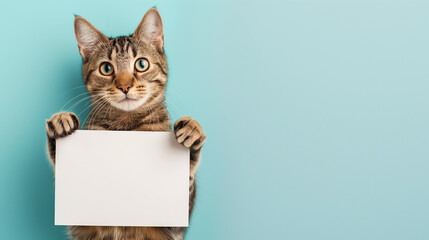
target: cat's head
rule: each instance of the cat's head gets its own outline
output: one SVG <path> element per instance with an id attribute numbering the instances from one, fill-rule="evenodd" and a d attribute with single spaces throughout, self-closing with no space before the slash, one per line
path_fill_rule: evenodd
<path id="1" fill-rule="evenodd" d="M 125 111 L 133 111 L 147 105 L 158 103 L 163 101 L 167 79 L 167 65 L 164 49 L 163 25 L 159 12 L 152 7 L 144 16 L 142 20 L 133 34 L 129 36 L 122 36 L 114 38 L 108 38 L 85 19 L 79 16 L 76 17 L 74 22 L 75 32 L 80 54 L 83 59 L 82 69 L 84 82 L 94 101 L 101 103 L 108 104 L 118 109 Z"/>

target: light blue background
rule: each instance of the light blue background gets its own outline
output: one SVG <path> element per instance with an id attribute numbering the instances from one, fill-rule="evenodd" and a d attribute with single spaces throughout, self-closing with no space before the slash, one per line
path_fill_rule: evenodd
<path id="1" fill-rule="evenodd" d="M 81 62 L 73 32 L 73 13 L 86 18 L 107 35 L 112 36 L 132 33 L 148 8 L 156 4 L 164 20 L 166 49 L 169 63 L 168 107 L 173 120 L 188 114 L 201 122 L 208 137 L 198 175 L 198 201 L 186 239 L 292 239 L 297 240 L 332 239 L 429 239 L 429 93 L 429 2 L 410 0 L 358 0 L 350 1 L 330 0 L 240 1 L 223 0 L 211 1 L 41 1 L 2 1 L 0 19 L 0 78 L 2 89 L 0 95 L 1 118 L 0 131 L 0 239 L 29 240 L 66 239 L 65 227 L 54 226 L 54 201 L 53 174 L 45 155 L 45 138 L 44 121 L 60 109 L 70 109 L 82 96 L 66 104 L 72 97 L 84 92 L 80 69 Z M 88 112 L 85 108 L 88 102 L 84 102 L 73 109 L 83 121 Z"/>

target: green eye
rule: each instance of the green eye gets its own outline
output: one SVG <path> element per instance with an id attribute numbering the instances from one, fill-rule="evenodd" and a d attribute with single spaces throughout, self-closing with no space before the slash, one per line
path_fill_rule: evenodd
<path id="1" fill-rule="evenodd" d="M 100 73 L 103 75 L 108 76 L 113 74 L 113 67 L 110 63 L 106 62 L 105 62 L 100 65 Z"/>
<path id="2" fill-rule="evenodd" d="M 135 69 L 140 72 L 143 72 L 148 70 L 149 66 L 149 62 L 148 60 L 144 58 L 142 58 L 138 59 L 135 63 Z"/>

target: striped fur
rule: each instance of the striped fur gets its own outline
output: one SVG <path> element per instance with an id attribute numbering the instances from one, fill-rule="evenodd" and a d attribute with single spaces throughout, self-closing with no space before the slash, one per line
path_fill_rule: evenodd
<path id="1" fill-rule="evenodd" d="M 156 9 L 150 9 L 143 18 L 136 31 L 131 36 L 122 36 L 115 38 L 107 38 L 87 21 L 79 16 L 75 18 L 75 31 L 80 53 L 83 59 L 83 79 L 92 100 L 92 108 L 88 119 L 83 129 L 94 130 L 156 131 L 172 131 L 172 127 L 167 110 L 164 103 L 168 71 L 166 57 L 163 48 L 164 43 L 161 17 Z M 184 238 L 186 227 L 131 227 L 69 226 L 69 233 L 72 239 L 81 240 L 179 240 Z M 200 152 L 206 137 L 199 123 L 189 117 L 183 117 L 174 124 L 174 131 L 178 142 L 190 149 L 189 210 L 191 214 L 195 201 L 196 191 L 195 174 L 200 157 Z M 66 137 L 78 129 L 80 125 L 78 118 L 74 113 L 62 112 L 53 115 L 46 123 L 48 141 L 47 146 L 50 159 L 55 166 L 55 139 Z M 144 72 L 137 71 L 135 65 L 139 58 L 145 58 L 149 63 L 149 69 Z M 112 65 L 113 72 L 106 77 L 100 69 L 101 65 L 106 62 Z M 128 87 L 125 91 L 124 84 Z"/>

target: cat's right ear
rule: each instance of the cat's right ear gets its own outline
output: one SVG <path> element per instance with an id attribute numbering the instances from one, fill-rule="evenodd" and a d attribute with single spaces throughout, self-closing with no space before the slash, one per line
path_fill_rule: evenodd
<path id="1" fill-rule="evenodd" d="M 164 42 L 163 25 L 162 20 L 160 14 L 156 8 L 150 8 L 146 13 L 135 31 L 132 36 L 137 38 L 147 43 L 152 45 L 158 49 L 158 50 L 163 51 Z"/>
<path id="2" fill-rule="evenodd" d="M 100 45 L 100 43 L 108 43 L 108 38 L 85 19 L 77 15 L 74 22 L 75 34 L 79 49 L 80 54 L 84 60 L 87 60 L 88 56 L 96 50 Z"/>

